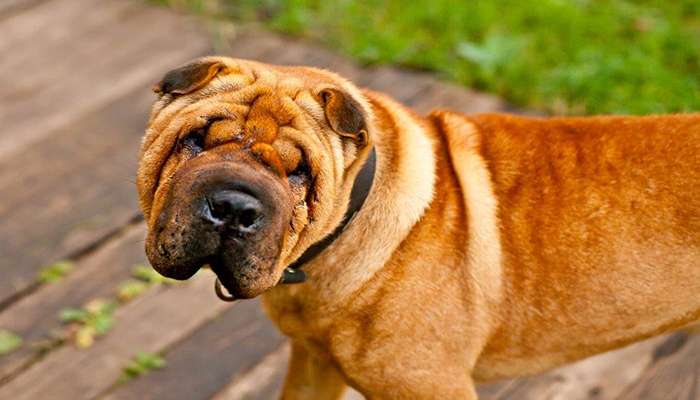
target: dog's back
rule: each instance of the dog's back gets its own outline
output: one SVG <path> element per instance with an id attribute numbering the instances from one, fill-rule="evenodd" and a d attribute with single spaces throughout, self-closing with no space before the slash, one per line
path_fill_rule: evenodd
<path id="1" fill-rule="evenodd" d="M 700 317 L 700 153 L 700 114 L 651 117 L 615 117 L 539 119 L 497 115 L 470 117 L 480 136 L 480 153 L 488 166 L 498 204 L 503 266 L 504 302 L 499 314 L 500 324 L 481 357 L 478 370 L 485 376 L 528 373 L 615 347 L 688 324 Z"/>

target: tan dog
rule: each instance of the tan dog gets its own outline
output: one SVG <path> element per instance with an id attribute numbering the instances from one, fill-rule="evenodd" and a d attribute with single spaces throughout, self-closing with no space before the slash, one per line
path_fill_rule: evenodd
<path id="1" fill-rule="evenodd" d="M 204 58 L 168 73 L 155 89 L 161 96 L 154 105 L 142 149 L 137 188 L 150 230 L 145 248 L 154 267 L 162 274 L 184 280 L 208 263 L 231 294 L 242 299 L 263 294 L 270 317 L 292 341 L 292 358 L 283 395 L 285 399 L 338 399 L 347 383 L 371 399 L 476 399 L 473 382 L 531 374 L 689 324 L 700 319 L 700 115 L 532 119 L 502 115 L 467 116 L 441 110 L 422 118 L 384 95 L 361 90 L 334 74 L 314 68 L 273 66 L 225 58 Z M 377 160 L 372 189 L 360 210 L 328 246 L 303 266 L 309 280 L 301 285 L 276 285 L 287 266 L 343 223 L 355 178 L 373 150 Z"/>

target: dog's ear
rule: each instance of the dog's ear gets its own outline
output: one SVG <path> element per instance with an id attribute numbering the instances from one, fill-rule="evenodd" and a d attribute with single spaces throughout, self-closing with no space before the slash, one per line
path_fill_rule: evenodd
<path id="1" fill-rule="evenodd" d="M 367 144 L 369 139 L 366 122 L 366 116 L 361 104 L 346 93 L 340 90 L 333 88 L 320 90 L 319 96 L 324 107 L 326 119 L 331 128 L 341 136 L 349 138 L 356 142 L 359 146 L 363 146 Z"/>
<path id="2" fill-rule="evenodd" d="M 212 60 L 197 60 L 190 63 L 167 72 L 160 82 L 153 86 L 153 91 L 160 95 L 169 94 L 182 95 L 190 93 L 201 88 L 214 78 L 220 72 L 226 67 L 223 62 Z"/>

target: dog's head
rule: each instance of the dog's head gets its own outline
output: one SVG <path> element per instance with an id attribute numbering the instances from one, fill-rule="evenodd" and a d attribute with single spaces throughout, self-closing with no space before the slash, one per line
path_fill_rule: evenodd
<path id="1" fill-rule="evenodd" d="M 354 179 L 369 152 L 372 120 L 369 106 L 357 88 L 335 74 L 307 67 L 281 67 L 227 58 L 212 57 L 199 59 L 167 73 L 153 89 L 159 96 L 153 107 L 141 150 L 137 181 L 140 203 L 149 227 L 145 250 L 153 267 L 164 276 L 186 280 L 204 265 L 210 265 L 228 291 L 237 298 L 253 297 L 274 286 L 279 280 L 285 267 L 301 255 L 308 247 L 333 231 L 343 218 Z"/>

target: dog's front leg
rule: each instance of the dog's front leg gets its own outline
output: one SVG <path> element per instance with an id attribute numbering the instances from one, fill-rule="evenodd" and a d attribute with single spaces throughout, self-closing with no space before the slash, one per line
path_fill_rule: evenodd
<path id="1" fill-rule="evenodd" d="M 311 353 L 301 345 L 292 343 L 292 350 L 286 378 L 282 395 L 283 400 L 311 399 L 326 400 L 340 399 L 346 387 L 341 375 L 336 368 L 330 361 L 319 358 Z"/>

